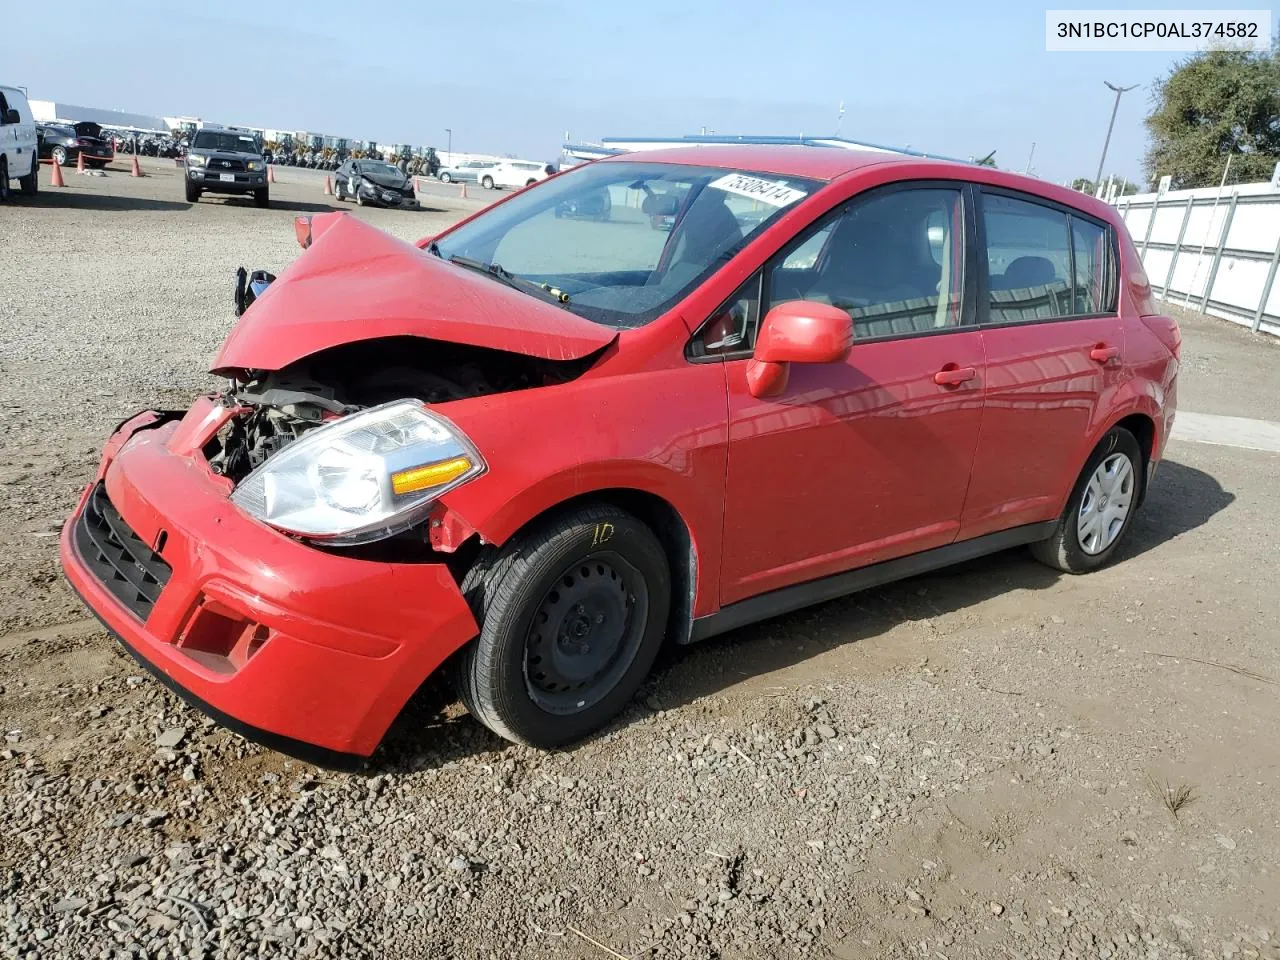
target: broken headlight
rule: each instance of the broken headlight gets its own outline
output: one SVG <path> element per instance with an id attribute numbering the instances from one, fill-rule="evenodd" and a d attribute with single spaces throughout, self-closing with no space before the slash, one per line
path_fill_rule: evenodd
<path id="1" fill-rule="evenodd" d="M 483 473 L 487 467 L 477 450 L 454 425 L 415 400 L 400 400 L 361 411 L 314 429 L 273 456 L 245 478 L 230 497 L 234 503 L 249 514 L 285 532 L 338 545 L 352 545 L 381 539 L 407 529 L 423 519 L 438 497 Z"/>

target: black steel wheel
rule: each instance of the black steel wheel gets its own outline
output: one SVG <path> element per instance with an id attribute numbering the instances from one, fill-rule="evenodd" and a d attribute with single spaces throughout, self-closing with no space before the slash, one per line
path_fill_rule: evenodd
<path id="1" fill-rule="evenodd" d="M 666 554 L 652 531 L 635 517 L 612 506 L 595 505 L 573 509 L 512 538 L 501 550 L 480 560 L 463 581 L 463 589 L 480 625 L 480 634 L 455 661 L 455 683 L 466 706 L 478 720 L 506 739 L 547 749 L 578 741 L 602 726 L 624 708 L 650 669 L 665 634 L 670 603 L 670 575 Z"/>
<path id="2" fill-rule="evenodd" d="M 649 587 L 638 569 L 621 556 L 608 551 L 585 558 L 582 562 L 570 564 L 537 607 L 526 639 L 525 676 L 529 694 L 537 705 L 551 713 L 576 713 L 601 701 L 631 665 L 641 645 L 649 607 Z"/>

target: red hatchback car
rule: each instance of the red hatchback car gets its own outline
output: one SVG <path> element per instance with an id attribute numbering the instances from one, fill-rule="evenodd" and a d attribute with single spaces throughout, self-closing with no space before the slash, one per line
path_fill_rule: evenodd
<path id="1" fill-rule="evenodd" d="M 503 737 L 547 748 L 575 741 L 608 722 L 632 697 L 665 638 L 682 644 L 850 592 L 1020 544 L 1060 571 L 1087 572 L 1113 557 L 1154 474 L 1173 420 L 1180 340 L 1176 323 L 1157 313 L 1133 243 L 1113 208 L 1051 184 L 976 166 L 817 147 L 707 147 L 628 155 L 586 165 L 515 194 L 415 247 L 340 213 L 299 223 L 307 249 L 245 312 L 212 365 L 230 384 L 181 411 L 143 411 L 118 427 L 61 538 L 61 559 L 71 584 L 122 643 L 165 683 L 214 717 L 270 745 L 335 765 L 369 755 L 411 695 L 433 672 L 447 667 L 471 713 Z M 669 232 L 652 230 L 644 200 L 655 193 L 682 197 Z M 556 211 L 607 191 L 609 219 L 557 218 Z"/>

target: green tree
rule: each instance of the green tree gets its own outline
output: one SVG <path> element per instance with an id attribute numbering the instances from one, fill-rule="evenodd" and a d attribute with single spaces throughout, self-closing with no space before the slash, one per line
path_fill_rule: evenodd
<path id="1" fill-rule="evenodd" d="M 1195 55 L 1177 65 L 1167 77 L 1155 84 L 1152 95 L 1153 111 L 1146 120 L 1151 142 L 1145 159 L 1146 172 L 1153 182 L 1163 175 L 1171 175 L 1173 189 L 1218 185 L 1228 156 L 1233 157 L 1228 177 L 1230 184 L 1268 180 L 1280 156 L 1280 47 L 1274 46 L 1269 53 L 1216 50 Z"/>
<path id="2" fill-rule="evenodd" d="M 1119 178 L 1114 181 L 1117 197 L 1145 192 L 1143 187 L 1124 178 Z M 1073 180 L 1070 185 L 1072 189 L 1093 195 L 1096 191 L 1097 184 L 1089 178 L 1080 177 Z M 1103 182 L 1104 186 L 1108 183 L 1108 178 L 1104 177 Z"/>

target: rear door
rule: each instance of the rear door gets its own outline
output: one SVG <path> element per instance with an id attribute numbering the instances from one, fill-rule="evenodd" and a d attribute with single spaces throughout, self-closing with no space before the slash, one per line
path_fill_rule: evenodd
<path id="1" fill-rule="evenodd" d="M 901 183 L 857 196 L 783 249 L 764 270 L 759 290 L 749 285 L 702 328 L 693 353 L 725 357 L 729 402 L 729 443 L 721 597 L 722 603 L 950 543 L 957 535 L 982 414 L 983 351 L 966 290 L 968 272 L 966 210 L 972 192 L 954 183 Z M 778 303 L 798 299 L 821 301 L 849 310 L 854 322 L 855 341 L 846 362 L 816 365 L 792 364 L 786 389 L 779 397 L 753 398 L 747 385 L 746 370 L 759 316 Z"/>
<path id="2" fill-rule="evenodd" d="M 1087 444 L 1108 408 L 1108 398 L 1123 382 L 1124 335 L 1116 309 L 1117 300 L 1114 238 L 1108 225 L 1030 194 L 985 187 L 979 193 L 980 298 L 978 315 L 987 362 L 984 420 L 960 536 L 964 538 L 1056 517 L 1088 454 Z"/>

